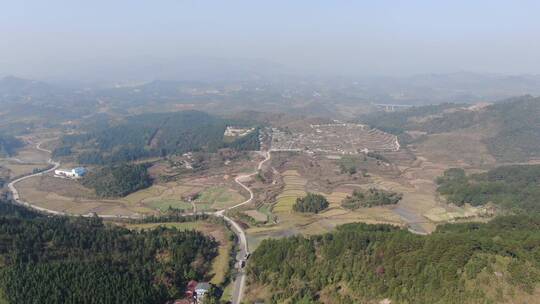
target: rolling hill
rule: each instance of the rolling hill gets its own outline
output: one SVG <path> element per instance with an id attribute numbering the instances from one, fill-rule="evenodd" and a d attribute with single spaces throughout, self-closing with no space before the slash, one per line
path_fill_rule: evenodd
<path id="1" fill-rule="evenodd" d="M 220 148 L 228 147 L 238 150 L 258 150 L 258 131 L 250 134 L 231 142 L 225 143 L 223 133 L 228 124 L 242 122 L 234 122 L 199 111 L 184 111 L 182 112 L 144 114 L 128 117 L 105 128 L 98 128 L 94 126 L 88 126 L 89 132 L 84 132 L 80 134 L 64 136 L 61 141 L 61 146 L 55 151 L 78 151 L 78 163 L 86 163 L 101 164 L 135 160 L 140 158 L 162 156 L 173 154 L 180 154 L 191 151 L 214 151 Z"/>

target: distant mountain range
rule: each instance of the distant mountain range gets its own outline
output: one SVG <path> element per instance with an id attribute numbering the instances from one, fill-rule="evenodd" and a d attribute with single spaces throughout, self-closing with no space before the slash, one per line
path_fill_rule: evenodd
<path id="1" fill-rule="evenodd" d="M 280 73 L 280 67 L 266 66 L 263 73 L 258 73 L 255 64 L 246 64 L 247 68 L 239 68 L 234 73 L 225 68 L 216 70 L 225 71 L 221 76 L 203 79 L 204 69 L 211 69 L 211 64 L 197 73 L 187 73 L 178 78 L 171 72 L 170 76 L 172 80 L 157 80 L 146 82 L 117 82 L 108 86 L 94 85 L 52 84 L 40 81 L 23 79 L 10 76 L 0 80 L 0 104 L 15 109 L 24 105 L 25 112 L 34 107 L 49 109 L 61 107 L 59 111 L 86 115 L 100 110 L 124 112 L 136 108 L 138 112 L 153 111 L 168 111 L 188 107 L 214 112 L 229 113 L 255 108 L 260 111 L 279 112 L 296 112 L 302 115 L 336 118 L 352 117 L 358 112 L 365 112 L 367 108 L 377 104 L 425 105 L 429 104 L 454 103 L 497 102 L 510 97 L 528 94 L 533 95 L 540 95 L 540 75 L 509 76 L 463 72 L 447 74 L 430 74 L 407 77 L 375 77 L 359 79 L 291 76 L 285 73 Z"/>

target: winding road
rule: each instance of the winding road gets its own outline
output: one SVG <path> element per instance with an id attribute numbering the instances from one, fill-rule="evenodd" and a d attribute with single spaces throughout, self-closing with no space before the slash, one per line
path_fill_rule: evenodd
<path id="1" fill-rule="evenodd" d="M 29 203 L 22 200 L 18 191 L 15 187 L 15 184 L 24 180 L 28 179 L 32 177 L 43 175 L 53 171 L 59 167 L 60 163 L 56 162 L 49 158 L 48 163 L 53 166 L 46 170 L 36 173 L 27 175 L 19 178 L 12 181 L 8 184 L 8 188 L 11 192 L 15 202 L 24 206 L 43 212 L 51 214 L 60 215 L 65 215 L 65 213 L 59 211 L 51 210 L 34 205 Z M 50 154 L 52 153 L 52 151 L 41 147 L 42 142 L 37 144 L 36 149 Z"/>
<path id="2" fill-rule="evenodd" d="M 241 303 L 245 287 L 246 275 L 242 265 L 249 253 L 248 244 L 245 232 L 240 225 L 226 215 L 226 211 L 234 209 L 247 204 L 251 203 L 254 198 L 254 193 L 244 182 L 253 176 L 259 173 L 265 163 L 271 159 L 271 155 L 270 151 L 260 152 L 265 157 L 258 165 L 255 171 L 249 174 L 240 175 L 235 178 L 235 182 L 245 189 L 250 194 L 248 199 L 236 205 L 211 213 L 201 212 L 196 214 L 208 214 L 223 218 L 230 224 L 233 231 L 236 234 L 239 241 L 239 249 L 236 258 L 237 262 L 236 265 L 238 272 L 234 284 L 234 288 L 232 296 L 232 303 L 237 304 Z M 59 167 L 60 163 L 56 162 L 49 158 L 48 162 L 52 167 L 44 171 L 24 176 L 14 180 L 8 184 L 8 189 L 12 192 L 13 200 L 18 204 L 45 213 L 64 216 L 76 216 L 91 217 L 96 214 L 87 214 L 83 215 L 75 214 L 71 214 L 59 211 L 44 208 L 22 200 L 18 191 L 15 186 L 17 183 L 30 178 L 43 175 L 53 171 Z M 129 216 L 111 215 L 97 215 L 97 217 L 111 219 L 117 218 L 128 219 L 141 219 L 140 215 Z M 52 154 L 52 151 L 41 147 L 42 142 L 37 144 L 36 149 L 47 153 Z M 186 215 L 192 215 L 195 213 L 187 213 Z"/>
<path id="3" fill-rule="evenodd" d="M 217 216 L 222 217 L 230 223 L 239 238 L 240 249 L 237 254 L 237 270 L 238 270 L 236 279 L 234 283 L 234 288 L 232 298 L 232 303 L 235 304 L 241 303 L 242 297 L 244 292 L 246 276 L 244 269 L 240 266 L 243 260 L 244 262 L 246 257 L 249 253 L 248 242 L 244 231 L 241 226 L 231 219 L 226 216 L 225 212 L 247 204 L 251 203 L 254 197 L 254 194 L 252 190 L 242 182 L 259 173 L 265 163 L 271 159 L 271 154 L 270 150 L 265 152 L 259 152 L 264 154 L 265 158 L 258 165 L 254 173 L 247 174 L 238 176 L 235 178 L 235 182 L 248 191 L 250 196 L 246 201 L 225 209 L 219 211 L 214 214 Z"/>

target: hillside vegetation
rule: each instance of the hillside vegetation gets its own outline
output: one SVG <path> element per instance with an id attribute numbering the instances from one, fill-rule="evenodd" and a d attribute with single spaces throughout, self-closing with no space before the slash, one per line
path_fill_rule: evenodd
<path id="1" fill-rule="evenodd" d="M 399 135 L 408 130 L 413 130 L 426 131 L 435 133 L 437 131 L 429 128 L 434 125 L 434 123 L 425 121 L 421 122 L 416 118 L 431 116 L 431 120 L 440 121 L 444 118 L 440 115 L 446 110 L 462 106 L 464 105 L 448 103 L 444 103 L 446 104 L 412 107 L 402 111 L 392 112 L 382 112 L 382 111 L 366 114 L 359 117 L 362 122 L 379 129 L 394 134 Z M 446 128 L 455 128 L 459 126 L 448 126 Z M 460 126 L 465 123 L 461 121 Z M 437 127 L 437 129 L 441 129 L 443 127 Z"/>
<path id="2" fill-rule="evenodd" d="M 484 142 L 487 146 L 491 154 L 501 161 L 524 161 L 530 159 L 540 158 L 540 108 L 540 98 L 535 98 L 528 96 L 523 96 L 488 106 L 482 109 L 472 109 L 456 104 L 445 104 L 411 108 L 403 111 L 393 112 L 377 112 L 361 116 L 359 119 L 371 126 L 400 136 L 401 141 L 407 144 L 411 139 L 405 131 L 420 131 L 432 134 L 450 132 L 475 126 L 482 127 L 478 129 L 488 130 L 494 134 L 485 134 Z"/>
<path id="3" fill-rule="evenodd" d="M 512 210 L 516 212 L 540 212 L 540 165 L 515 165 L 511 166 L 504 166 L 493 169 L 485 173 L 478 174 L 466 175 L 463 169 L 454 168 L 445 171 L 444 175 L 437 179 L 438 188 L 438 192 L 445 196 L 448 202 L 460 205 L 467 203 L 475 206 L 493 203 L 505 209 Z"/>
<path id="4" fill-rule="evenodd" d="M 203 280 L 208 273 L 212 260 L 217 254 L 217 241 L 194 231 L 180 231 L 175 229 L 159 228 L 148 231 L 132 231 L 115 226 L 106 226 L 99 218 L 71 218 L 42 216 L 0 200 L 0 302 L 5 303 L 162 303 L 183 296 L 185 283 L 190 279 Z"/>
<path id="5" fill-rule="evenodd" d="M 67 155 L 73 151 L 78 151 L 77 162 L 84 164 L 103 164 L 134 160 L 147 157 L 165 156 L 171 154 L 180 154 L 191 151 L 215 151 L 219 148 L 230 147 L 240 150 L 255 150 L 259 149 L 258 136 L 258 130 L 247 136 L 226 144 L 223 137 L 225 128 L 230 121 L 198 111 L 185 111 L 172 113 L 157 113 L 145 114 L 129 117 L 106 128 L 102 128 L 91 126 L 87 127 L 88 131 L 81 134 L 64 136 L 60 145 L 53 154 L 60 156 Z"/>
<path id="6" fill-rule="evenodd" d="M 496 104 L 490 107 L 485 115 L 492 118 L 499 125 L 497 135 L 493 137 L 489 138 L 485 141 L 489 150 L 496 158 L 506 161 L 520 161 L 535 158 L 540 158 L 540 98 L 535 98 L 525 97 L 523 98 Z"/>
<path id="7" fill-rule="evenodd" d="M 508 216 L 498 218 L 489 223 L 452 224 L 441 226 L 432 235 L 420 236 L 398 228 L 386 225 L 348 224 L 338 227 L 335 232 L 308 237 L 299 236 L 264 240 L 253 254 L 248 267 L 248 274 L 253 283 L 268 290 L 267 303 L 377 303 L 386 298 L 395 303 L 506 303 L 517 294 L 531 295 L 540 282 L 540 220 L 540 216 Z M 493 284 L 500 284 L 505 287 L 494 292 Z"/>
<path id="8" fill-rule="evenodd" d="M 365 191 L 356 190 L 350 195 L 345 198 L 341 203 L 343 207 L 348 209 L 355 210 L 362 207 L 368 207 L 388 205 L 394 205 L 398 203 L 402 198 L 402 194 L 396 192 L 383 190 L 382 189 L 370 188 L 369 190 Z"/>

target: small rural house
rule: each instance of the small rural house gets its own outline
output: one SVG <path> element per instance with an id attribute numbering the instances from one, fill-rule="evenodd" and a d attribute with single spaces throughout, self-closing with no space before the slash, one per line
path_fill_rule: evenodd
<path id="1" fill-rule="evenodd" d="M 198 283 L 195 289 L 196 294 L 197 298 L 197 302 L 201 302 L 209 291 L 211 287 L 211 286 L 209 283 L 205 282 L 202 282 Z"/>

